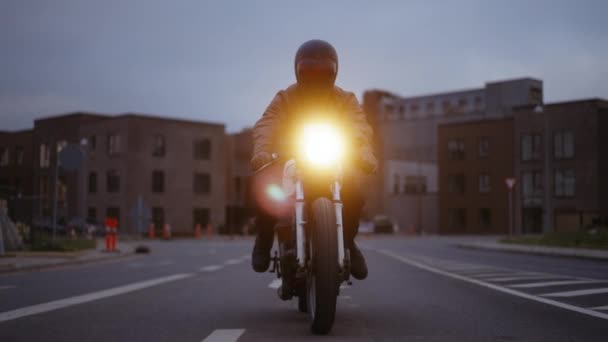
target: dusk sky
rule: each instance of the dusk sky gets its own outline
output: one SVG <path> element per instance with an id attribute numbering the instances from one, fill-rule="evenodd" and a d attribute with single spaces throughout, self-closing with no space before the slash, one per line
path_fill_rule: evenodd
<path id="1" fill-rule="evenodd" d="M 336 47 L 341 61 L 337 85 L 356 93 L 359 98 L 365 89 L 382 88 L 405 96 L 479 87 L 488 81 L 528 76 L 543 79 L 546 102 L 595 97 L 608 98 L 608 1 L 494 1 L 488 0 L 452 1 L 256 1 L 58 0 L 1 0 L 0 5 L 0 130 L 13 130 L 31 127 L 33 118 L 80 110 L 113 114 L 132 112 L 224 123 L 232 133 L 254 123 L 276 92 L 294 82 L 293 57 L 298 46 L 310 38 L 326 39 Z"/>

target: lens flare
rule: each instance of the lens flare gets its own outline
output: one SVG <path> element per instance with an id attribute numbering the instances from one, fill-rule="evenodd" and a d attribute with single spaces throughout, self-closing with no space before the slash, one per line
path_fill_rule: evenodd
<path id="1" fill-rule="evenodd" d="M 338 131 L 332 126 L 328 124 L 321 123 L 317 124 L 310 124 L 303 127 L 300 145 L 302 147 L 305 158 L 313 165 L 323 167 L 333 165 L 342 159 L 344 152 L 344 142 L 342 137 Z"/>
<path id="2" fill-rule="evenodd" d="M 266 195 L 271 199 L 276 202 L 281 202 L 285 200 L 287 196 L 286 195 L 283 190 L 279 185 L 275 184 L 271 184 L 266 187 Z"/>

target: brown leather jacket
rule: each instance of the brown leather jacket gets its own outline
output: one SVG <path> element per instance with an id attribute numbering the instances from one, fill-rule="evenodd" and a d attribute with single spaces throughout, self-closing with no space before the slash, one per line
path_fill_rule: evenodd
<path id="1" fill-rule="evenodd" d="M 372 153 L 371 144 L 373 132 L 354 94 L 335 86 L 331 91 L 320 96 L 306 94 L 299 86 L 295 84 L 278 92 L 262 116 L 256 123 L 253 129 L 253 155 L 262 152 L 285 154 L 289 147 L 290 136 L 295 123 L 304 119 L 301 113 L 307 113 L 314 109 L 329 110 L 334 113 L 338 113 L 340 121 L 347 125 L 346 129 L 349 133 L 354 143 L 360 150 Z"/>

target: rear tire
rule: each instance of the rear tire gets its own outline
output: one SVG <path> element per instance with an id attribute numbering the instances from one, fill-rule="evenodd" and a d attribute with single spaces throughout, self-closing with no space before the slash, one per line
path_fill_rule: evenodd
<path id="1" fill-rule="evenodd" d="M 323 335 L 329 333 L 333 326 L 335 316 L 337 299 L 340 281 L 339 277 L 338 250 L 335 210 L 332 202 L 326 198 L 318 198 L 311 203 L 311 241 L 312 274 L 308 277 L 307 282 L 308 311 L 311 319 L 311 330 L 314 334 Z"/>
<path id="2" fill-rule="evenodd" d="M 306 295 L 304 294 L 300 294 L 302 295 L 298 296 L 298 308 L 299 312 L 303 313 L 307 313 L 308 311 L 308 300 Z"/>

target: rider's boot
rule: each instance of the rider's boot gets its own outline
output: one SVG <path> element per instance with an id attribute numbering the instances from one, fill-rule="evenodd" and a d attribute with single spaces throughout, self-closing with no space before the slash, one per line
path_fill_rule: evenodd
<path id="1" fill-rule="evenodd" d="M 355 279 L 362 280 L 366 278 L 368 274 L 368 271 L 365 259 L 362 253 L 356 244 L 352 241 L 349 247 L 350 255 L 350 262 L 351 274 Z"/>
<path id="2" fill-rule="evenodd" d="M 273 225 L 263 224 L 262 220 L 256 220 L 256 236 L 255 243 L 252 254 L 252 267 L 254 271 L 259 273 L 266 272 L 270 265 L 271 257 L 270 253 L 272 248 L 274 237 Z"/>

